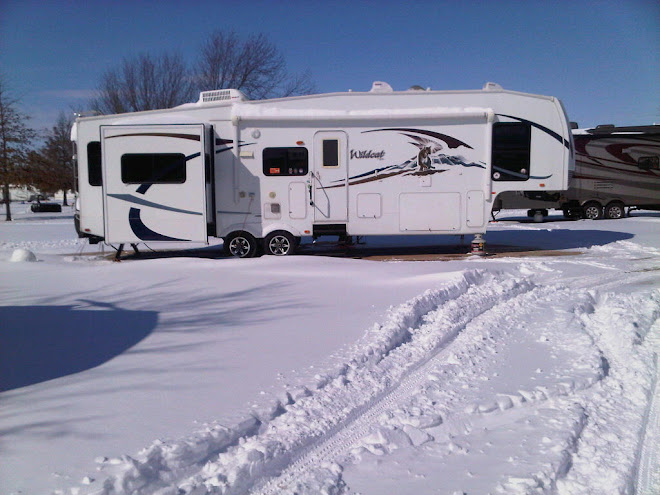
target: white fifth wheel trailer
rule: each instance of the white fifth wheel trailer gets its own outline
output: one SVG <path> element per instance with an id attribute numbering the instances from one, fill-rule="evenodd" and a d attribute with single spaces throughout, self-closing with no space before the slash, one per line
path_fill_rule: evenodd
<path id="1" fill-rule="evenodd" d="M 375 83 L 371 91 L 326 94 L 249 102 L 238 90 L 220 90 L 201 93 L 199 101 L 166 110 L 77 118 L 71 134 L 77 148 L 78 205 L 77 222 L 80 235 L 110 244 L 154 243 L 162 241 L 207 242 L 210 235 L 223 238 L 226 250 L 235 256 L 250 257 L 263 248 L 267 254 L 291 254 L 302 237 L 441 234 L 484 234 L 495 196 L 507 190 L 537 191 L 566 189 L 574 164 L 569 122 L 558 98 L 508 91 L 491 82 L 481 90 L 455 91 L 393 91 L 386 83 Z"/>
<path id="2" fill-rule="evenodd" d="M 494 210 L 509 209 L 529 209 L 528 215 L 540 221 L 552 209 L 562 210 L 566 218 L 606 219 L 618 219 L 625 216 L 625 208 L 634 209 L 660 210 L 660 125 L 618 127 L 611 125 L 601 125 L 594 128 L 573 130 L 576 157 L 575 172 L 569 181 L 569 189 L 563 192 L 542 192 L 524 191 L 502 193 L 496 200 Z"/>

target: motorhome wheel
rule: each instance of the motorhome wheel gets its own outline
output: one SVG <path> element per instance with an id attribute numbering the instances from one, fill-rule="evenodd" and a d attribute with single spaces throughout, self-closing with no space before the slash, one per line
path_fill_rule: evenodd
<path id="1" fill-rule="evenodd" d="M 584 218 L 593 220 L 597 220 L 602 218 L 603 214 L 603 210 L 601 205 L 598 202 L 592 201 L 585 204 L 583 208 L 583 214 Z"/>
<path id="2" fill-rule="evenodd" d="M 289 255 L 293 254 L 297 245 L 295 237 L 288 232 L 284 231 L 275 231 L 266 236 L 265 241 L 265 248 L 266 254 L 281 256 Z"/>
<path id="3" fill-rule="evenodd" d="M 224 249 L 226 254 L 229 255 L 240 258 L 247 258 L 255 256 L 257 249 L 257 241 L 252 235 L 246 232 L 235 232 L 226 237 L 224 241 Z"/>
<path id="4" fill-rule="evenodd" d="M 624 217 L 624 207 L 625 209 L 624 203 L 614 202 L 607 205 L 605 209 L 605 217 L 608 219 L 619 219 Z"/>

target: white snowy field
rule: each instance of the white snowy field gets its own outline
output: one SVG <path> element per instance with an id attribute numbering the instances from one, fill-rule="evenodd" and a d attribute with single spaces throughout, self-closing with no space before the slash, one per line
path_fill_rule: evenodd
<path id="1" fill-rule="evenodd" d="M 59 214 L 33 214 L 26 205 L 14 204 L 15 222 L 0 222 L 0 494 L 143 494 L 176 495 L 268 493 L 441 494 L 660 494 L 660 406 L 658 372 L 660 348 L 660 213 L 638 212 L 623 220 L 565 221 L 557 216 L 540 225 L 506 214 L 490 225 L 486 243 L 557 250 L 556 255 L 469 256 L 451 261 L 374 261 L 313 255 L 248 259 L 185 257 L 109 261 L 110 252 L 76 239 L 70 208 Z M 372 244 L 460 244 L 458 237 L 366 239 Z M 37 262 L 10 262 L 19 247 L 36 253 Z"/>

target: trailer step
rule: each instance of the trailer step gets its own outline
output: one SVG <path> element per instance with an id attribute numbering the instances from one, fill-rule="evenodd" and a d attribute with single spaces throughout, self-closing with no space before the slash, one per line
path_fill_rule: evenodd
<path id="1" fill-rule="evenodd" d="M 346 224 L 314 224 L 313 227 L 313 235 L 314 239 L 315 239 L 321 236 L 335 236 L 346 237 L 347 235 Z"/>

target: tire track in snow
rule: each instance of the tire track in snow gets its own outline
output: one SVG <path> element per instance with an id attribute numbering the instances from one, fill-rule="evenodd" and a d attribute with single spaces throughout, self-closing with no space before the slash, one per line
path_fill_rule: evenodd
<path id="1" fill-rule="evenodd" d="M 412 374 L 423 377 L 423 366 L 452 342 L 471 320 L 495 306 L 535 288 L 528 280 L 502 275 L 495 277 L 490 275 L 477 277 L 476 282 L 469 277 L 467 286 L 447 300 L 442 298 L 429 305 L 429 294 L 421 304 L 413 304 L 413 308 L 423 308 L 427 312 L 408 315 L 403 322 L 418 322 L 418 327 L 406 329 L 407 336 L 398 338 L 401 342 L 374 359 L 356 363 L 329 385 L 291 405 L 263 431 L 210 462 L 197 474 L 177 484 L 182 493 L 242 493 L 263 488 L 266 493 L 278 491 L 277 485 L 267 480 L 286 468 L 298 474 L 315 461 L 307 461 L 310 452 L 327 451 L 335 448 L 335 443 L 346 444 L 345 437 L 353 438 L 355 428 L 347 429 L 347 425 L 368 424 L 371 418 L 414 388 L 417 378 L 402 380 Z M 439 329 L 436 321 L 419 325 L 429 313 L 442 313 L 436 318 L 443 322 Z M 430 291 L 438 294 L 447 295 L 447 289 L 439 291 Z M 322 416 L 331 407 L 331 416 Z M 395 311 L 392 319 L 398 320 L 399 315 Z M 322 424 L 317 426 L 318 418 Z"/>
<path id="2" fill-rule="evenodd" d="M 217 432 L 178 441 L 170 445 L 157 445 L 136 459 L 131 458 L 104 483 L 103 493 L 168 494 L 245 493 L 251 490 L 268 493 L 268 487 L 278 482 L 268 478 L 292 470 L 300 475 L 313 463 L 303 461 L 317 449 L 322 449 L 324 461 L 338 448 L 360 434 L 346 430 L 367 423 L 366 415 L 381 403 L 379 411 L 404 398 L 415 386 L 406 387 L 406 376 L 413 374 L 431 359 L 450 345 L 470 322 L 502 303 L 529 292 L 542 290 L 524 279 L 475 271 L 464 275 L 464 280 L 440 290 L 430 291 L 395 309 L 386 324 L 372 330 L 366 341 L 367 350 L 352 359 L 337 373 L 331 376 L 307 397 L 302 395 L 276 407 L 271 417 L 252 419 L 248 429 L 223 428 L 217 440 Z M 600 275 L 569 283 L 571 288 L 596 290 L 601 286 L 614 285 L 617 273 L 606 276 Z M 445 324 L 440 333 L 425 322 L 429 314 L 444 312 Z M 321 422 L 311 419 L 331 406 L 333 417 L 321 417 Z M 288 421 L 295 427 L 286 432 Z M 378 335 L 379 330 L 387 335 Z"/>
<path id="3" fill-rule="evenodd" d="M 261 495 L 268 495 L 291 491 L 296 481 L 312 469 L 325 462 L 342 459 L 347 455 L 352 445 L 368 434 L 384 411 L 393 409 L 396 405 L 412 395 L 425 380 L 429 372 L 451 347 L 443 346 L 430 353 L 418 367 L 404 378 L 400 383 L 382 395 L 379 399 L 356 411 L 353 417 L 308 447 L 291 456 L 291 463 L 276 477 L 256 487 L 251 493 Z M 556 299 L 573 305 L 575 311 L 582 312 L 592 299 L 589 294 L 598 288 L 608 287 L 617 283 L 612 278 L 599 275 L 574 281 L 571 288 L 565 287 L 561 289 L 556 287 L 534 288 L 517 295 L 512 299 L 526 300 L 518 306 L 523 308 L 527 303 L 542 300 L 547 307 L 553 305 L 545 300 L 556 302 Z M 461 327 L 472 326 L 481 327 L 480 332 L 496 321 L 498 326 L 511 315 L 507 307 L 497 316 L 498 308 L 510 302 L 506 300 L 499 302 L 476 315 Z M 539 398 L 525 399 L 529 406 L 541 400 L 564 396 L 573 392 L 580 393 L 607 377 L 608 364 L 597 342 L 593 342 L 601 358 L 601 374 L 594 382 L 588 383 L 571 390 L 560 387 L 551 392 L 545 391 Z M 574 449 L 581 435 L 584 424 L 583 418 L 581 425 L 571 438 L 563 459 L 558 465 L 548 465 L 547 480 L 555 480 L 562 478 L 571 468 L 572 456 L 568 453 Z M 560 295 L 554 294 L 559 289 Z M 504 323 L 511 324 L 511 320 Z"/>
<path id="4" fill-rule="evenodd" d="M 450 344 L 437 349 L 426 356 L 423 363 L 403 379 L 400 383 L 362 411 L 356 411 L 356 417 L 325 437 L 318 440 L 317 444 L 295 456 L 292 463 L 277 477 L 268 481 L 262 486 L 250 493 L 257 495 L 270 495 L 282 492 L 289 493 L 298 493 L 291 487 L 311 469 L 330 460 L 340 460 L 346 457 L 359 440 L 367 436 L 379 422 L 378 418 L 386 411 L 391 411 L 412 397 L 436 367 L 456 358 L 456 352 L 466 355 L 479 351 L 479 344 L 475 340 L 475 335 L 486 335 L 490 329 L 496 329 L 510 323 L 510 304 L 515 301 L 517 307 L 526 307 L 536 301 L 550 299 L 553 303 L 558 299 L 565 301 L 572 301 L 576 293 L 567 289 L 561 290 L 557 296 L 558 287 L 534 287 L 509 299 L 502 300 L 476 315 L 462 326 L 461 331 Z M 531 406 L 555 396 L 561 396 L 569 393 L 567 389 L 560 388 L 551 392 L 547 390 L 538 394 L 526 393 L 522 401 Z M 592 381 L 573 390 L 578 390 L 594 385 Z M 487 404 L 485 410 L 489 413 L 494 410 Z M 474 335 L 468 337 L 464 334 L 469 331 Z M 562 463 L 560 468 L 564 469 L 566 463 Z M 463 342 L 458 342 L 462 337 L 466 337 Z M 579 437 L 580 429 L 574 433 Z M 461 349 L 453 349 L 457 344 Z M 459 409 L 468 405 L 464 403 Z M 602 374 L 596 380 L 602 379 Z"/>
<path id="5" fill-rule="evenodd" d="M 207 493 L 208 468 L 219 457 L 237 457 L 236 451 L 245 450 L 242 444 L 260 440 L 260 433 L 270 428 L 272 423 L 286 421 L 287 417 L 279 418 L 293 408 L 295 413 L 309 409 L 311 427 L 299 435 L 312 440 L 328 431 L 334 425 L 316 425 L 313 416 L 329 404 L 322 399 L 331 396 L 332 390 L 341 392 L 343 381 L 350 387 L 367 370 L 363 377 L 363 390 L 352 393 L 352 398 L 368 399 L 372 389 L 377 391 L 395 378 L 384 372 L 374 374 L 373 369 L 387 368 L 387 364 L 379 365 L 385 359 L 389 364 L 399 348 L 416 347 L 406 345 L 414 337 L 410 332 L 420 327 L 426 314 L 443 305 L 451 305 L 455 314 L 461 314 L 461 305 L 455 301 L 464 299 L 468 293 L 479 301 L 500 297 L 518 283 L 509 276 L 501 275 L 496 277 L 484 270 L 462 272 L 457 282 L 445 284 L 442 288 L 430 290 L 392 309 L 384 324 L 375 324 L 357 344 L 344 365 L 321 380 L 313 391 L 304 387 L 286 393 L 286 399 L 275 401 L 270 407 L 260 411 L 234 426 L 211 425 L 185 438 L 167 442 L 157 441 L 134 456 L 125 455 L 120 458 L 98 458 L 99 470 L 105 474 L 93 486 L 80 486 L 73 489 L 82 494 L 150 494 L 180 486 L 183 493 Z M 255 475 L 260 470 L 259 461 L 248 469 L 250 475 L 243 472 L 220 475 L 213 490 L 223 492 L 242 492 L 236 486 L 243 486 L 243 482 L 235 478 Z M 286 457 L 287 449 L 298 447 L 299 439 L 286 438 L 281 442 L 271 442 L 266 446 L 258 445 L 270 463 L 275 456 Z M 341 411 L 335 411 L 339 422 L 344 416 Z"/>
<path id="6" fill-rule="evenodd" d="M 556 492 L 562 495 L 599 495 L 603 493 L 633 493 L 635 486 L 635 478 L 640 475 L 640 463 L 654 463 L 653 459 L 639 459 L 654 391 L 657 370 L 650 364 L 653 360 L 652 342 L 644 340 L 653 334 L 653 325 L 660 315 L 660 290 L 648 293 L 622 294 L 610 293 L 595 295 L 593 311 L 583 315 L 585 330 L 599 347 L 609 366 L 609 374 L 594 392 L 584 397 L 584 405 L 588 420 L 577 444 L 570 469 L 563 478 L 558 480 Z"/>
<path id="7" fill-rule="evenodd" d="M 251 492 L 255 495 L 272 495 L 280 492 L 288 488 L 311 468 L 317 466 L 330 459 L 336 459 L 346 455 L 354 444 L 367 435 L 384 411 L 390 410 L 411 396 L 416 389 L 425 381 L 430 370 L 437 365 L 436 360 L 451 350 L 451 345 L 445 345 L 425 357 L 424 361 L 398 384 L 362 410 L 355 412 L 354 417 L 320 440 L 310 449 L 298 454 L 290 465 L 278 477 L 268 481 L 261 487 Z M 488 314 L 501 304 L 508 302 L 506 299 L 480 313 L 475 317 L 483 317 Z M 469 324 L 470 320 L 460 323 L 455 336 Z M 446 344 L 452 344 L 453 340 Z M 543 289 L 533 289 L 538 291 Z"/>

